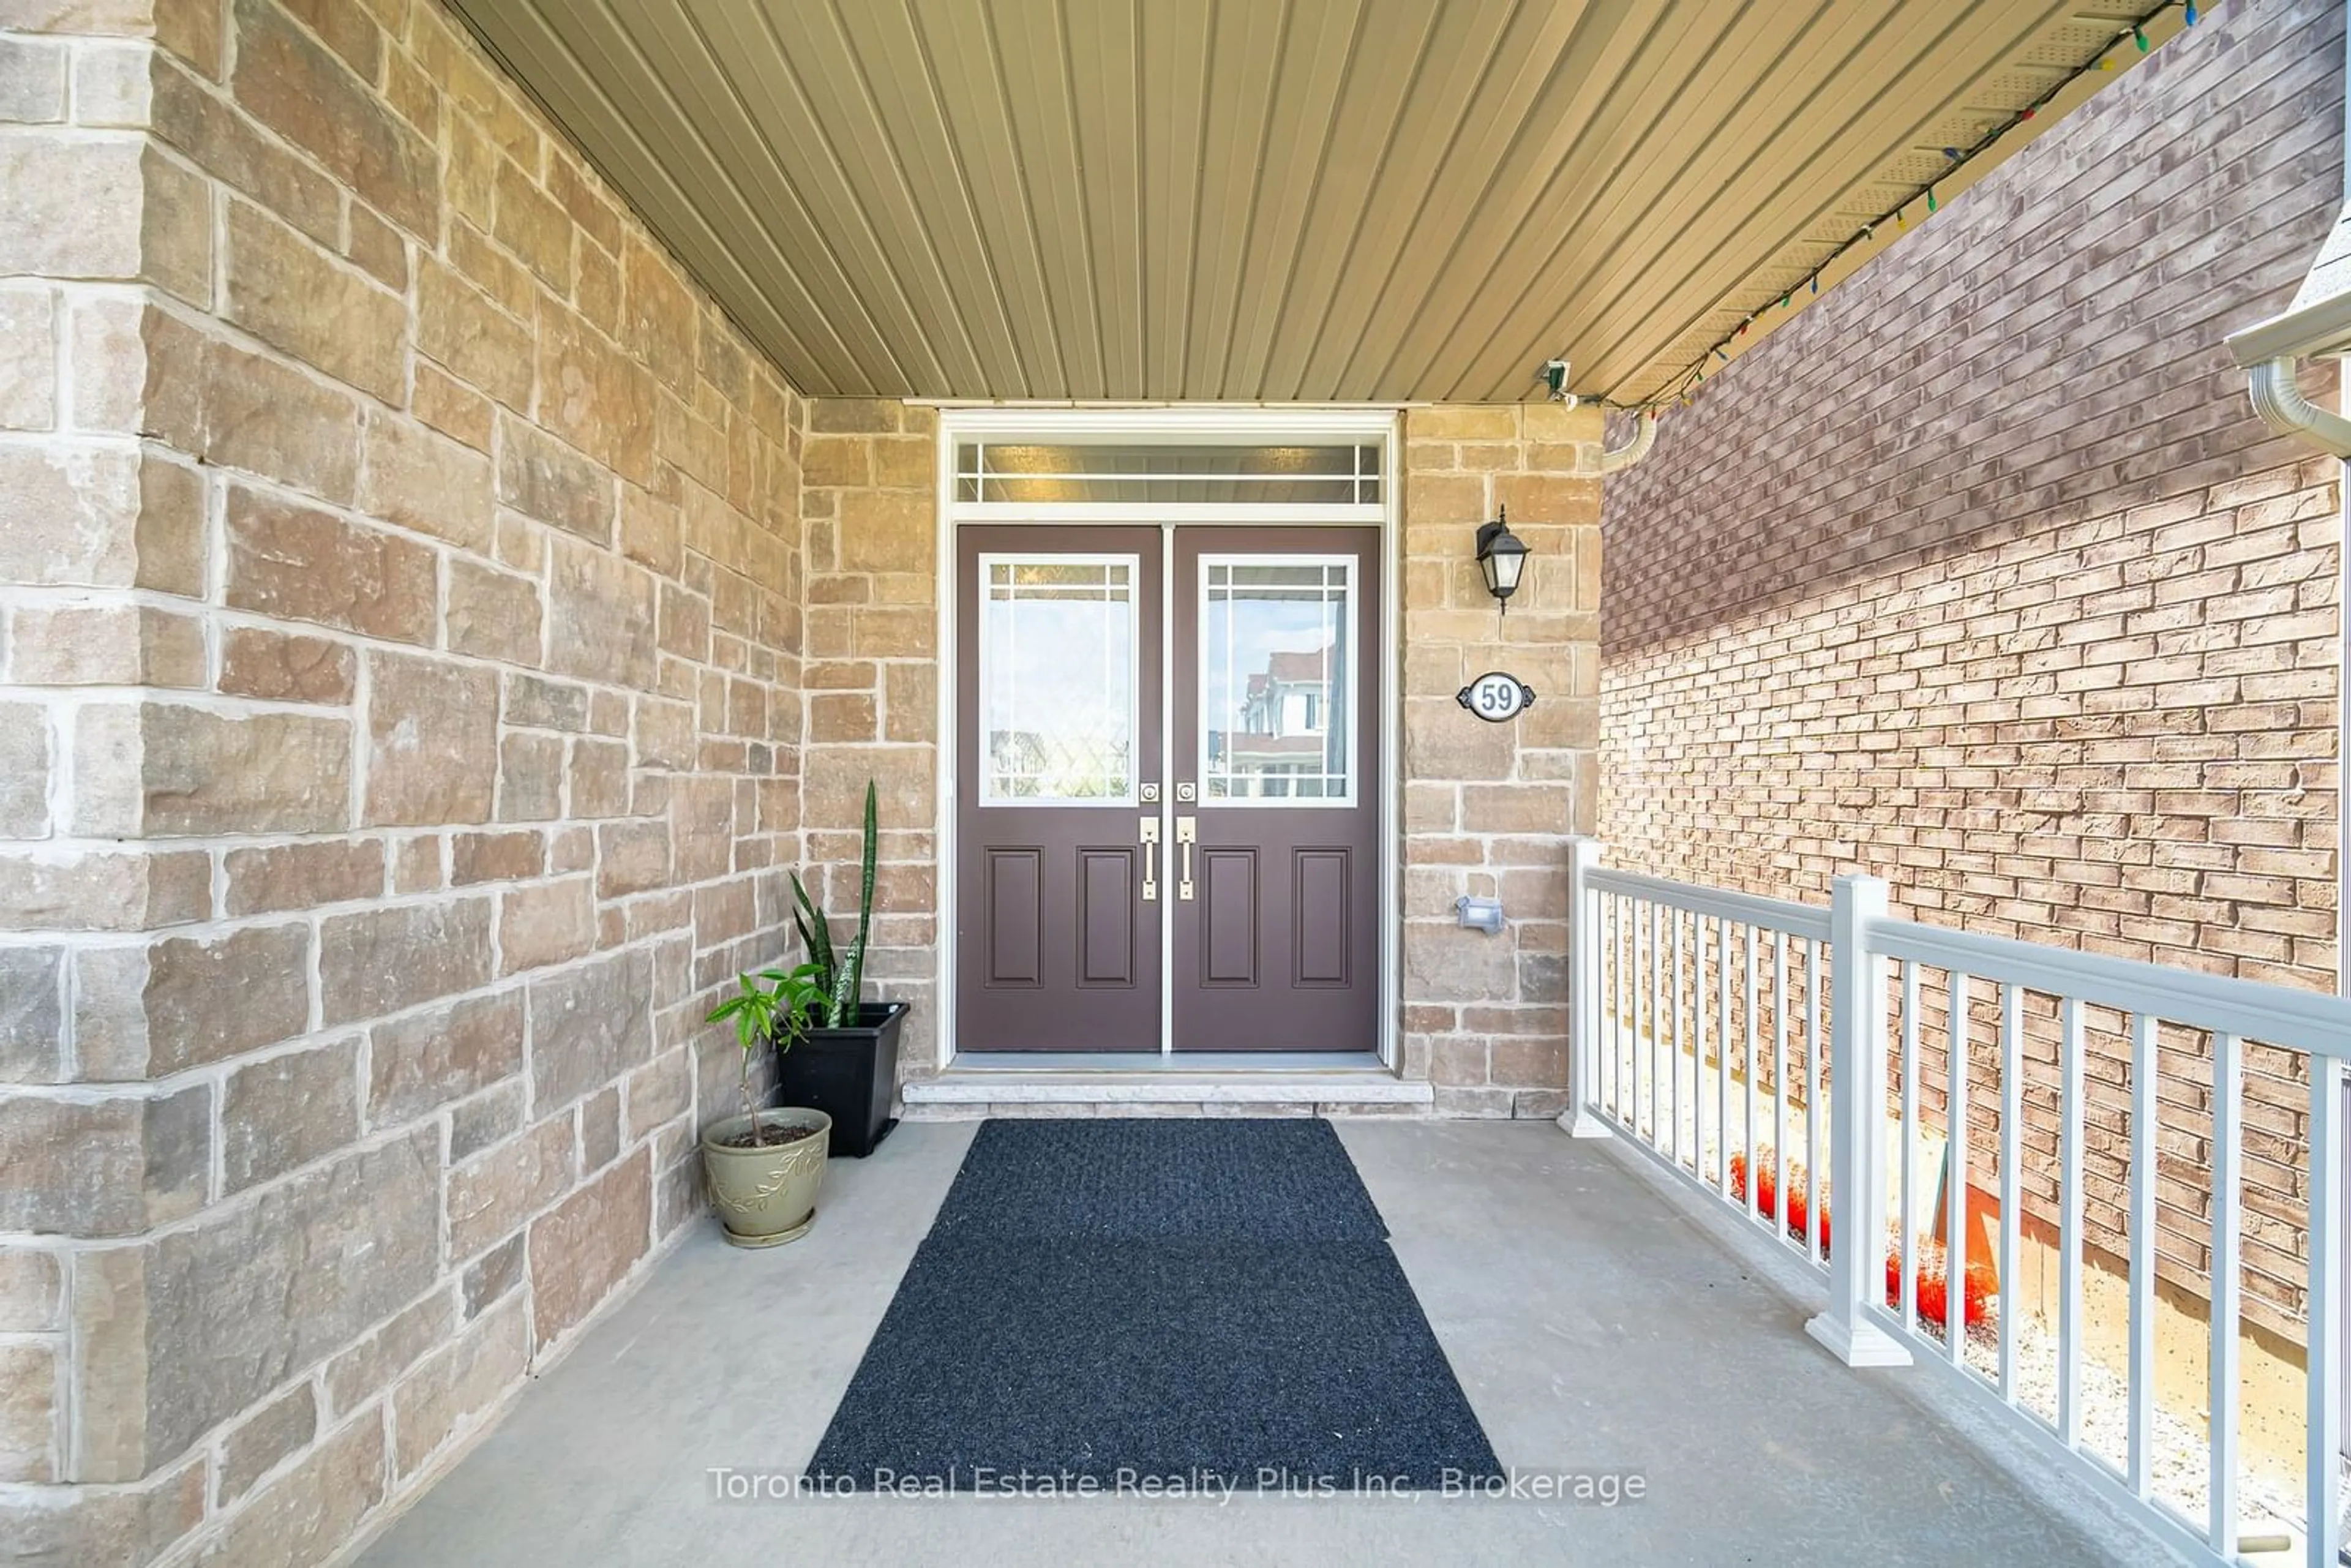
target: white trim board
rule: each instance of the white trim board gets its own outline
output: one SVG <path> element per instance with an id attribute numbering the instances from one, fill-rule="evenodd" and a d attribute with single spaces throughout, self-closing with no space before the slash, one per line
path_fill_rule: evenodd
<path id="1" fill-rule="evenodd" d="M 937 603 L 935 894 L 938 1021 L 935 1065 L 946 1071 L 956 1062 L 957 724 L 958 657 L 956 528 L 966 523 L 1074 524 L 1144 521 L 1162 525 L 1165 549 L 1172 551 L 1174 525 L 1378 527 L 1383 534 L 1382 597 L 1377 608 L 1383 685 L 1376 764 L 1381 780 L 1378 883 L 1387 895 L 1380 900 L 1377 1058 L 1389 1082 L 1399 1060 L 1401 904 L 1400 801 L 1401 790 L 1401 404 L 1332 407 L 1202 404 L 1141 406 L 930 405 L 938 409 L 935 464 Z M 1382 444 L 1382 499 L 1376 506 L 1348 504 L 1194 503 L 1167 507 L 1102 503 L 1019 505 L 958 501 L 956 449 L 961 440 L 1061 442 L 1113 436 L 1129 442 L 1282 444 L 1351 439 Z M 1173 1055 L 1167 994 L 1163 989 L 1162 1055 Z M 1173 844 L 1175 800 L 1163 800 L 1163 842 Z M 1173 925 L 1162 921 L 1163 973 L 1172 962 Z M 1172 701 L 1173 680 L 1164 682 L 1164 700 Z M 924 1103 L 910 1083 L 908 1103 Z"/>
<path id="2" fill-rule="evenodd" d="M 1015 1073 L 1034 1076 L 1055 1073 L 1097 1073 L 1104 1071 L 1212 1074 L 1316 1073 L 1384 1074 L 1386 1071 L 1374 1051 L 1353 1053 L 1299 1051 L 1152 1053 L 1146 1052 L 962 1052 L 952 1068 L 956 1075 Z"/>

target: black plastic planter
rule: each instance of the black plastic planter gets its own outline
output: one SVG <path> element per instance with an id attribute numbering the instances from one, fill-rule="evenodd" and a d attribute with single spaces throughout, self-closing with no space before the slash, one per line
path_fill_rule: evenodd
<path id="1" fill-rule="evenodd" d="M 834 1156 L 863 1157 L 897 1124 L 890 1111 L 896 1082 L 899 1033 L 909 1007 L 908 1002 L 861 1003 L 858 1025 L 834 1029 L 814 1028 L 779 1059 L 780 1103 L 825 1111 L 833 1120 L 829 1152 Z"/>

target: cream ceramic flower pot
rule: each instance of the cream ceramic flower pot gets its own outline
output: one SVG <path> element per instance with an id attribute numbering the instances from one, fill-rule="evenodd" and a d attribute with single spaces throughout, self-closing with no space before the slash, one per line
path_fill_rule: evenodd
<path id="1" fill-rule="evenodd" d="M 769 1142 L 755 1147 L 732 1144 L 750 1127 L 751 1117 L 740 1114 L 716 1122 L 705 1132 L 702 1144 L 707 1185 L 728 1241 L 737 1246 L 761 1248 L 795 1240 L 811 1226 L 827 1157 L 831 1118 L 820 1111 L 786 1106 L 758 1113 Z"/>

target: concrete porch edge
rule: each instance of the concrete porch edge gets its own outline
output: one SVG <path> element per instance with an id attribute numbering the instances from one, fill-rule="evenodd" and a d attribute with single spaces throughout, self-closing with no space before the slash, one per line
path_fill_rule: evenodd
<path id="1" fill-rule="evenodd" d="M 939 1077 L 906 1082 L 902 1090 L 906 1116 L 913 1119 L 946 1119 L 987 1113 L 992 1107 L 1095 1107 L 1106 1113 L 1199 1110 L 1229 1107 L 1305 1107 L 1308 1114 L 1409 1113 L 1433 1106 L 1433 1089 L 1427 1082 L 1399 1080 L 1384 1071 L 1366 1070 L 1252 1073 L 1247 1076 L 1100 1071 L 960 1071 L 951 1068 Z"/>

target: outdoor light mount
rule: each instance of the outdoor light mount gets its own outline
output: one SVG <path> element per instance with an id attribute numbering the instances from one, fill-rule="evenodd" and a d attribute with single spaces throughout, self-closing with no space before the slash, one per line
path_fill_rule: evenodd
<path id="1" fill-rule="evenodd" d="M 1489 936 L 1499 936 L 1504 928 L 1505 917 L 1500 900 L 1497 897 L 1463 894 L 1455 902 L 1460 926 L 1480 931 Z"/>
<path id="2" fill-rule="evenodd" d="M 1520 587 L 1530 549 L 1508 528 L 1506 507 L 1499 507 L 1497 518 L 1479 525 L 1476 538 L 1476 559 L 1488 590 L 1501 604 L 1503 613 L 1507 612 L 1507 601 Z"/>

